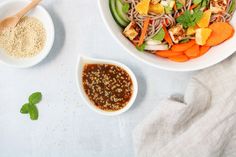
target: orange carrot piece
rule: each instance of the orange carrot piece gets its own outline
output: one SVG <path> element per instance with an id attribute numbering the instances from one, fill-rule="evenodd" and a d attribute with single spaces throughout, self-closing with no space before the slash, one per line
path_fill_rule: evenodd
<path id="1" fill-rule="evenodd" d="M 180 55 L 171 57 L 168 58 L 171 60 L 177 62 L 185 62 L 189 60 L 189 58 L 185 55 L 184 54 Z"/>
<path id="2" fill-rule="evenodd" d="M 168 43 L 171 47 L 173 45 L 173 43 L 168 31 L 167 30 L 165 26 L 162 27 L 165 33 L 165 37 L 164 38 Z"/>
<path id="3" fill-rule="evenodd" d="M 138 46 L 141 46 L 143 43 L 148 29 L 149 21 L 150 23 L 150 18 L 149 17 L 145 19 L 141 33 L 141 37 L 140 35 Z"/>
<path id="4" fill-rule="evenodd" d="M 185 51 L 184 50 L 185 55 L 189 57 L 189 58 L 193 57 L 197 57 L 198 56 L 200 52 L 199 49 L 199 45 L 196 44 L 194 45 Z"/>
<path id="5" fill-rule="evenodd" d="M 198 6 L 198 5 L 193 4 L 192 7 L 191 5 L 189 10 L 192 10 Z"/>
<path id="6" fill-rule="evenodd" d="M 158 56 L 166 58 L 171 57 L 172 57 L 184 54 L 183 52 L 177 52 L 170 50 L 163 50 L 161 51 L 157 51 L 155 54 Z"/>
<path id="7" fill-rule="evenodd" d="M 195 40 L 192 40 L 186 43 L 182 43 L 173 45 L 171 49 L 171 50 L 176 51 L 184 51 L 191 47 L 195 44 Z"/>
<path id="8" fill-rule="evenodd" d="M 176 12 L 177 11 L 177 7 L 175 2 L 174 7 L 174 11 Z"/>
<path id="9" fill-rule="evenodd" d="M 202 46 L 201 45 L 200 50 L 199 56 L 201 56 L 208 52 L 208 50 L 212 47 L 208 46 Z"/>
<path id="10" fill-rule="evenodd" d="M 208 27 L 212 30 L 212 32 L 206 43 L 207 46 L 215 46 L 221 43 L 230 38 L 231 38 L 234 33 L 234 29 L 229 23 L 225 22 L 217 22 L 212 24 Z"/>

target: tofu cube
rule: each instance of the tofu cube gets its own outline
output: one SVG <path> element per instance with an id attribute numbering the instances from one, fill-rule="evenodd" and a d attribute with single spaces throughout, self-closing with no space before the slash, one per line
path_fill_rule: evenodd
<path id="1" fill-rule="evenodd" d="M 186 34 L 185 30 L 184 30 L 182 25 L 178 24 L 177 25 L 172 27 L 169 29 L 169 33 L 173 42 L 175 43 L 179 43 L 179 41 L 183 39 L 186 35 Z"/>
<path id="2" fill-rule="evenodd" d="M 210 0 L 210 9 L 213 13 L 217 13 L 225 11 L 227 7 L 227 0 Z"/>
<path id="3" fill-rule="evenodd" d="M 132 21 L 125 29 L 123 33 L 124 35 L 132 41 L 138 34 L 138 32 L 134 29 Z"/>

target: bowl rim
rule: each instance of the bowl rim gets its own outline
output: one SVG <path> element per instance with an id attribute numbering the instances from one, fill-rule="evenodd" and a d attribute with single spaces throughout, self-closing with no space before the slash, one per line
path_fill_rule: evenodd
<path id="1" fill-rule="evenodd" d="M 82 55 L 78 55 L 78 59 L 77 59 L 75 75 L 76 77 L 76 84 L 80 95 L 88 107 L 97 113 L 102 115 L 109 116 L 116 116 L 121 114 L 127 111 L 132 107 L 135 102 L 138 92 L 138 84 L 137 79 L 135 75 L 131 69 L 122 63 L 112 60 L 88 57 Z M 119 110 L 112 112 L 114 111 L 108 112 L 110 111 L 105 111 L 101 109 L 100 109 L 93 104 L 84 91 L 84 88 L 81 81 L 82 81 L 82 71 L 84 64 L 82 61 L 84 59 L 92 60 L 91 64 L 92 63 L 96 64 L 110 64 L 118 66 L 123 69 L 130 75 L 133 85 L 133 92 L 130 100 L 125 107 Z"/>
<path id="2" fill-rule="evenodd" d="M 50 33 L 50 39 L 49 39 L 45 42 L 48 42 L 47 45 L 48 43 L 47 47 L 44 47 L 48 50 L 46 50 L 41 58 L 37 60 L 32 61 L 32 63 L 30 63 L 22 65 L 17 65 L 11 64 L 7 62 L 6 62 L 0 58 L 0 63 L 9 67 L 22 69 L 25 68 L 29 68 L 34 66 L 38 64 L 44 60 L 48 55 L 50 53 L 54 43 L 55 37 L 55 26 L 53 22 L 52 18 L 48 11 L 47 11 L 45 7 L 44 7 L 40 4 L 39 4 L 33 9 L 38 9 L 42 12 L 48 17 L 48 22 L 50 26 L 51 24 L 52 31 Z M 0 6 L 9 5 L 7 4 L 17 3 L 22 2 L 20 3 L 31 2 L 28 0 L 12 0 L 10 1 L 6 1 L 0 2 Z M 37 57 L 37 55 L 31 58 Z M 24 59 L 23 57 L 22 59 Z"/>
<path id="3" fill-rule="evenodd" d="M 126 52 L 138 60 L 141 61 L 146 64 L 156 68 L 165 70 L 169 71 L 184 72 L 188 72 L 200 70 L 213 66 L 221 62 L 227 58 L 229 57 L 236 52 L 236 51 L 231 51 L 226 55 L 222 56 L 221 58 L 214 61 L 208 62 L 204 64 L 202 64 L 197 67 L 196 66 L 192 67 L 184 67 L 178 68 L 162 66 L 161 65 L 150 62 L 132 52 L 131 51 L 128 47 L 126 47 L 118 37 L 119 36 L 116 36 L 114 32 L 110 26 L 110 25 L 107 19 L 104 11 L 102 11 L 103 7 L 102 0 L 97 0 L 99 11 L 102 19 L 107 29 L 112 36 L 119 45 L 124 48 Z"/>

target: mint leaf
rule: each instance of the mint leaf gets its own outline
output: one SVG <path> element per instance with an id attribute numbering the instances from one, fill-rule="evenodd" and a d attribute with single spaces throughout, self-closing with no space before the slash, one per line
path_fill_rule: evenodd
<path id="1" fill-rule="evenodd" d="M 196 23 L 202 18 L 203 12 L 204 11 L 199 10 L 195 11 L 192 15 L 192 17 L 195 23 Z"/>
<path id="2" fill-rule="evenodd" d="M 40 92 L 36 92 L 32 94 L 31 94 L 28 99 L 29 101 L 29 102 L 24 104 L 21 108 L 20 112 L 23 114 L 27 114 L 29 113 L 31 120 L 37 120 L 38 118 L 38 114 L 39 116 L 38 110 L 36 106 L 36 104 L 40 102 L 42 98 L 42 94 Z"/>
<path id="3" fill-rule="evenodd" d="M 32 104 L 36 104 L 40 102 L 42 98 L 42 94 L 39 92 L 35 92 L 37 93 L 33 93 L 29 98 L 29 103 Z"/>
<path id="4" fill-rule="evenodd" d="M 145 49 L 146 44 L 144 43 L 140 46 L 136 46 L 136 47 L 139 51 L 143 52 Z"/>
<path id="5" fill-rule="evenodd" d="M 27 104 L 24 104 L 21 108 L 20 112 L 23 114 L 25 114 L 29 113 L 29 107 L 28 109 L 29 103 L 25 103 Z"/>
<path id="6" fill-rule="evenodd" d="M 128 3 L 126 3 L 122 6 L 122 10 L 124 13 L 128 13 L 130 6 Z"/>
<path id="7" fill-rule="evenodd" d="M 29 112 L 31 120 L 37 120 L 38 118 L 38 111 L 37 107 L 33 104 L 29 104 L 28 107 Z"/>
<path id="8" fill-rule="evenodd" d="M 159 32 L 151 39 L 161 41 L 164 39 L 165 35 L 165 33 L 163 28 L 161 28 Z"/>

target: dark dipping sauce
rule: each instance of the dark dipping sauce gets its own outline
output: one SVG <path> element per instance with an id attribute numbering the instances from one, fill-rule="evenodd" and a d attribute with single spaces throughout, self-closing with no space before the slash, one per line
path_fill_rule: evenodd
<path id="1" fill-rule="evenodd" d="M 123 69 L 117 66 L 109 64 L 87 64 L 84 66 L 82 78 L 83 84 L 83 85 L 85 92 L 89 98 L 99 109 L 107 111 L 116 111 L 121 109 L 125 107 L 130 100 L 132 95 L 133 89 L 133 84 L 129 74 Z"/>

